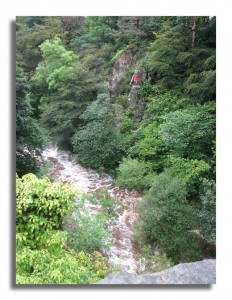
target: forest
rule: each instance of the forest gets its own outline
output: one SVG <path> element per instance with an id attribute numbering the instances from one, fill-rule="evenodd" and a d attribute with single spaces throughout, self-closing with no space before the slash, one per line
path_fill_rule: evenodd
<path id="1" fill-rule="evenodd" d="M 133 273 L 153 273 L 183 262 L 190 262 L 216 257 L 216 17 L 200 16 L 163 17 L 147 16 L 113 16 L 69 17 L 21 16 L 16 19 L 16 284 L 92 284 L 112 273 L 128 270 Z M 77 188 L 78 174 L 101 184 L 81 190 Z M 68 180 L 61 180 L 57 174 L 64 174 L 64 162 L 67 157 L 75 170 L 75 176 L 67 175 Z M 123 219 L 123 229 L 128 230 L 127 237 L 121 235 L 120 223 Z M 130 263 L 123 257 L 130 244 Z M 59 159 L 51 155 L 55 150 L 64 156 Z M 131 269 L 127 266 L 132 262 L 136 267 Z M 112 259 L 112 250 L 117 257 Z"/>

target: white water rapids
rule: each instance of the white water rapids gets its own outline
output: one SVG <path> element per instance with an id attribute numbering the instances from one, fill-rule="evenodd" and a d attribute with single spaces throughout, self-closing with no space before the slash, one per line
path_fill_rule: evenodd
<path id="1" fill-rule="evenodd" d="M 112 226 L 111 231 L 113 239 L 113 244 L 108 252 L 105 253 L 110 263 L 116 264 L 120 270 L 129 272 L 130 273 L 136 273 L 143 270 L 141 264 L 137 262 L 134 256 L 134 251 L 131 239 L 133 226 L 138 216 L 137 211 L 139 202 L 141 201 L 141 195 L 136 192 L 131 192 L 125 189 L 122 189 L 113 185 L 111 177 L 107 174 L 100 174 L 88 168 L 83 167 L 77 163 L 72 155 L 66 151 L 62 151 L 54 146 L 50 146 L 43 153 L 43 159 L 51 164 L 51 175 L 54 176 L 55 180 L 60 180 L 64 182 L 71 182 L 77 189 L 86 193 L 93 193 L 102 189 L 106 188 L 111 196 L 117 201 L 122 201 L 125 207 L 118 219 Z M 88 203 L 88 209 L 97 210 L 98 206 Z"/>

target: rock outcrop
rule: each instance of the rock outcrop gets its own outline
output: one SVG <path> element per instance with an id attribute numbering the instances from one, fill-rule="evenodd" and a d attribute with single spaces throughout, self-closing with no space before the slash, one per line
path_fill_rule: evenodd
<path id="1" fill-rule="evenodd" d="M 139 98 L 137 95 L 139 89 L 135 88 L 132 87 L 130 92 L 128 96 L 128 104 L 133 110 L 133 120 L 137 123 L 141 122 L 145 108 L 146 108 L 146 99 L 144 98 Z"/>
<path id="2" fill-rule="evenodd" d="M 111 71 L 111 77 L 110 84 L 109 86 L 112 93 L 115 94 L 119 88 L 120 82 L 125 73 L 130 67 L 131 65 L 135 63 L 135 58 L 133 54 L 132 54 L 130 50 L 126 50 L 117 60 L 114 66 Z M 129 77 L 128 80 L 128 84 L 129 86 L 130 79 Z"/>
<path id="3" fill-rule="evenodd" d="M 216 260 L 212 259 L 208 259 L 192 263 L 184 263 L 177 265 L 173 267 L 157 273 L 151 274 L 136 275 L 127 273 L 111 274 L 102 280 L 95 284 L 141 284 L 149 285 L 168 284 L 202 284 L 207 285 L 216 283 Z"/>

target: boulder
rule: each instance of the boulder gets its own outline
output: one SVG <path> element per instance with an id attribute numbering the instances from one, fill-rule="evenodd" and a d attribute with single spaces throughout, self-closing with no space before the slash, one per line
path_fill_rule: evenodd
<path id="1" fill-rule="evenodd" d="M 151 274 L 141 274 L 139 275 L 127 273 L 125 272 L 117 274 L 111 274 L 102 280 L 95 284 L 134 284 L 138 285 L 142 284 L 147 285 L 155 284 L 153 285 L 166 284 L 202 284 L 207 285 L 216 283 L 216 260 L 212 259 L 206 259 L 206 260 L 190 263 L 182 263 L 170 268 L 157 273 Z"/>

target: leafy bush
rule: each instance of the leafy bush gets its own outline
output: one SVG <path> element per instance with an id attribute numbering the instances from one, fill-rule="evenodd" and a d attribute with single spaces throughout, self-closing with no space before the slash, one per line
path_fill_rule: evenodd
<path id="1" fill-rule="evenodd" d="M 34 174 L 28 174 L 20 178 L 16 179 L 17 196 L 16 207 L 16 284 L 79 284 L 92 283 L 98 281 L 108 274 L 108 269 L 105 260 L 100 253 L 95 252 L 90 255 L 83 252 L 78 253 L 68 248 L 68 233 L 57 229 L 61 226 L 62 221 L 72 207 L 71 201 L 76 194 L 69 184 L 62 185 L 61 183 L 51 184 L 47 178 L 39 179 Z"/>
<path id="2" fill-rule="evenodd" d="M 64 185 L 61 183 L 51 184 L 48 178 L 39 179 L 33 174 L 27 174 L 21 178 L 16 177 L 16 217 L 17 231 L 27 236 L 27 240 L 29 247 L 36 247 L 37 244 L 40 243 L 41 235 L 50 230 L 60 228 L 63 218 L 70 212 L 71 206 L 71 200 L 75 197 L 75 192 L 69 184 Z"/>
<path id="3" fill-rule="evenodd" d="M 123 204 L 121 201 L 117 201 L 113 198 L 112 198 L 106 188 L 101 190 L 96 192 L 90 195 L 88 195 L 88 201 L 96 205 L 100 205 L 101 206 L 104 213 L 106 214 L 107 218 L 113 218 L 117 216 L 117 214 L 116 210 L 120 208 L 123 208 L 124 205 Z"/>
<path id="4" fill-rule="evenodd" d="M 115 103 L 121 106 L 126 109 L 127 107 L 128 109 L 128 96 L 127 94 L 124 94 L 120 95 L 116 98 Z"/>
<path id="5" fill-rule="evenodd" d="M 150 273 L 159 272 L 173 266 L 173 261 L 169 258 L 167 258 L 166 254 L 156 253 L 153 252 L 151 245 L 147 244 L 146 244 L 141 247 L 140 252 L 135 254 L 137 262 L 142 265 L 142 273 Z"/>
<path id="6" fill-rule="evenodd" d="M 186 188 L 190 198 L 193 198 L 197 196 L 199 192 L 199 190 L 201 179 L 205 174 L 209 171 L 210 167 L 205 161 L 201 160 L 193 160 L 181 158 L 180 157 L 168 156 L 167 161 L 167 166 L 172 169 L 173 173 L 180 179 Z"/>
<path id="7" fill-rule="evenodd" d="M 81 119 L 87 122 L 96 121 L 105 121 L 109 120 L 109 117 L 112 117 L 112 113 L 111 109 L 112 107 L 110 101 L 110 97 L 108 92 L 101 92 L 103 93 L 99 94 L 98 93 L 97 100 L 92 102 L 81 115 Z"/>
<path id="8" fill-rule="evenodd" d="M 180 110 L 173 112 L 171 112 L 163 116 L 163 123 L 159 127 L 159 135 L 166 145 L 170 148 L 170 152 L 175 155 L 180 156 L 187 157 L 195 159 L 203 159 L 208 156 L 212 155 L 212 142 L 215 138 L 215 115 L 207 111 L 207 107 L 203 107 L 190 110 Z"/>
<path id="9" fill-rule="evenodd" d="M 158 128 L 156 124 L 155 123 L 151 123 L 149 124 L 141 127 L 141 137 L 137 143 L 133 146 L 133 150 L 136 155 L 145 159 L 149 159 L 152 163 L 153 169 L 157 171 L 159 171 L 163 169 L 165 160 L 166 160 L 166 156 L 167 150 L 163 142 L 159 137 L 158 132 Z"/>
<path id="10" fill-rule="evenodd" d="M 196 219 L 195 211 L 186 203 L 186 191 L 181 181 L 177 178 L 169 171 L 165 171 L 156 177 L 151 188 L 144 197 L 139 208 L 139 217 L 138 222 L 135 228 L 134 238 L 140 245 L 144 245 L 146 243 L 156 243 L 163 248 L 168 257 L 172 258 L 175 263 L 182 261 L 189 261 L 199 259 L 200 255 L 198 247 L 195 241 L 191 237 L 189 233 L 189 229 L 193 229 Z"/>
<path id="11" fill-rule="evenodd" d="M 130 133 L 133 128 L 134 130 L 134 127 L 135 125 L 133 120 L 129 117 L 125 115 L 124 115 L 119 119 L 121 119 L 121 123 L 118 128 L 118 131 L 123 134 L 128 133 Z"/>
<path id="12" fill-rule="evenodd" d="M 32 173 L 31 172 L 35 173 L 39 171 L 38 164 L 37 166 L 36 160 L 32 153 L 28 152 L 27 149 L 23 149 L 20 147 L 22 149 L 18 149 L 20 148 L 16 146 L 18 148 L 16 151 L 16 171 L 18 175 L 18 176 L 22 176 L 28 173 Z"/>
<path id="13" fill-rule="evenodd" d="M 105 277 L 108 273 L 108 269 L 105 260 L 100 253 L 96 252 L 91 255 L 82 252 L 76 253 L 66 248 L 67 239 L 67 235 L 65 232 L 57 231 L 51 231 L 48 235 L 44 236 L 43 241 L 38 249 L 32 249 L 22 246 L 22 238 L 21 234 L 18 234 L 17 239 L 16 273 L 16 284 L 82 284 L 93 283 Z"/>
<path id="14" fill-rule="evenodd" d="M 80 163 L 86 166 L 96 169 L 103 167 L 107 169 L 113 169 L 117 166 L 122 154 L 121 148 L 117 134 L 115 132 L 114 123 L 112 120 L 112 109 L 111 105 L 109 101 L 109 95 L 106 93 L 98 95 L 98 99 L 88 106 L 88 107 L 81 117 L 86 123 L 82 128 L 74 134 L 72 143 L 74 151 L 78 156 L 77 158 Z"/>
<path id="15" fill-rule="evenodd" d="M 199 213 L 199 225 L 201 232 L 204 236 L 207 242 L 216 244 L 216 185 L 214 181 L 205 179 L 203 181 L 203 191 L 201 195 L 202 207 L 201 211 Z"/>
<path id="16" fill-rule="evenodd" d="M 117 178 L 115 183 L 121 187 L 122 187 L 130 189 L 134 189 L 139 191 L 147 189 L 151 186 L 152 181 L 154 177 L 154 173 L 152 173 L 151 166 L 149 163 L 135 159 L 131 159 L 130 157 L 126 158 L 123 158 L 122 163 L 119 165 Z"/>
<path id="17" fill-rule="evenodd" d="M 142 83 L 139 90 L 137 94 L 137 97 L 140 98 L 145 97 L 145 98 L 153 94 L 154 92 L 153 87 L 150 83 L 146 82 L 145 82 L 143 83 Z"/>
<path id="18" fill-rule="evenodd" d="M 92 212 L 84 206 L 85 200 L 83 197 L 81 200 L 76 202 L 74 206 L 73 214 L 73 218 L 69 221 L 68 240 L 68 246 L 77 251 L 83 251 L 91 253 L 91 252 L 96 251 L 108 249 L 110 244 L 110 237 L 109 233 L 104 229 L 107 218 L 104 213 L 96 213 Z"/>
<path id="19" fill-rule="evenodd" d="M 186 107 L 187 103 L 185 98 L 178 97 L 174 94 L 170 92 L 167 92 L 160 95 L 158 95 L 152 98 L 149 98 L 150 102 L 148 103 L 147 108 L 145 112 L 144 119 L 148 121 L 159 121 L 161 115 L 178 110 L 182 108 Z"/>
<path id="20" fill-rule="evenodd" d="M 86 166 L 96 169 L 103 167 L 107 169 L 114 169 L 117 165 L 121 157 L 121 151 L 118 139 L 112 128 L 112 124 L 108 122 L 102 121 L 93 121 L 82 127 L 84 128 L 76 133 L 73 138 L 73 145 L 74 151 L 78 154 L 77 158 L 80 163 Z"/>

